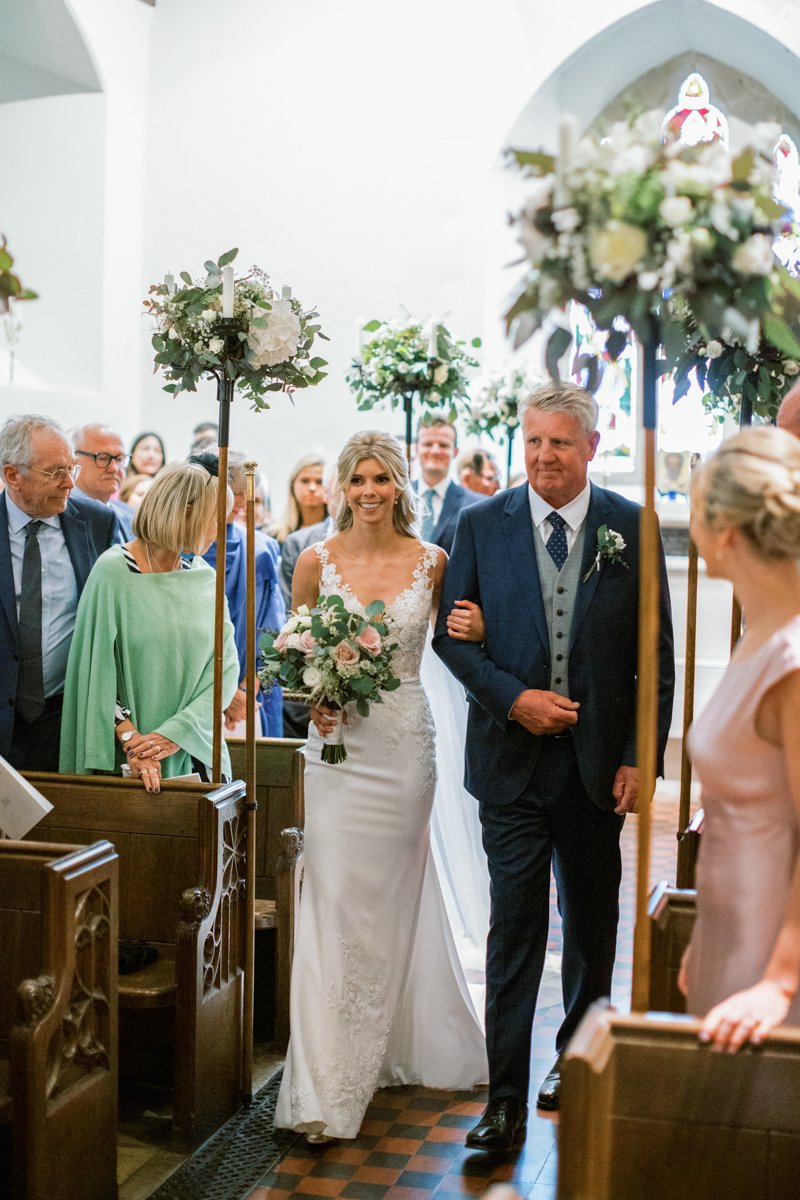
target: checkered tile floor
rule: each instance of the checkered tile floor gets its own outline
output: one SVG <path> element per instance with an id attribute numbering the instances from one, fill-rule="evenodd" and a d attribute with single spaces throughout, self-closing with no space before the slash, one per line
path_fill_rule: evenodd
<path id="1" fill-rule="evenodd" d="M 288 1200 L 289 1196 L 340 1197 L 351 1200 L 449 1200 L 482 1194 L 491 1183 L 510 1182 L 525 1200 L 555 1200 L 557 1177 L 557 1118 L 535 1111 L 535 1092 L 553 1062 L 554 1036 L 564 1013 L 559 1002 L 538 1010 L 534 1024 L 531 1110 L 526 1141 L 510 1158 L 503 1160 L 464 1149 L 464 1136 L 482 1112 L 486 1097 L 482 1092 L 438 1092 L 416 1087 L 387 1089 L 375 1094 L 360 1135 L 355 1141 L 311 1148 L 300 1138 L 276 1167 L 248 1193 L 248 1200 Z M 612 1000 L 621 1009 L 629 1006 L 635 895 L 636 821 L 627 820 L 623 833 L 623 877 L 619 945 Z M 677 800 L 672 793 L 660 796 L 653 808 L 652 881 L 675 878 Z M 554 892 L 551 898 L 551 930 L 548 950 L 557 956 L 562 945 Z"/>

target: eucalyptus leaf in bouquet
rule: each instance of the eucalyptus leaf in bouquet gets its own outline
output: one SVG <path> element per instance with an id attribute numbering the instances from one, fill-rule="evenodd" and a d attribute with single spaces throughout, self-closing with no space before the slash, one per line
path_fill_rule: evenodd
<path id="1" fill-rule="evenodd" d="M 617 319 L 625 320 L 642 342 L 660 340 L 668 368 L 676 365 L 685 347 L 685 327 L 676 306 L 689 308 L 694 327 L 705 341 L 722 338 L 724 329 L 734 329 L 753 351 L 762 337 L 788 356 L 800 355 L 795 329 L 800 311 L 800 287 L 775 256 L 772 244 L 792 226 L 792 211 L 773 197 L 774 172 L 769 131 L 754 128 L 751 143 L 732 156 L 717 142 L 685 146 L 661 143 L 661 117 L 650 113 L 632 122 L 614 124 L 604 137 L 593 133 L 582 138 L 566 163 L 542 152 L 512 151 L 517 166 L 535 182 L 528 200 L 514 219 L 525 251 L 526 271 L 505 317 L 517 344 L 541 326 L 549 313 L 575 300 L 587 307 L 597 328 L 611 331 Z M 608 354 L 617 357 L 625 341 L 618 336 L 607 343 Z"/>
<path id="2" fill-rule="evenodd" d="M 348 610 L 339 595 L 321 595 L 313 609 L 303 604 L 289 616 L 279 633 L 267 632 L 261 638 L 262 667 L 258 676 L 265 691 L 280 685 L 286 694 L 312 704 L 322 704 L 340 710 L 337 731 L 324 741 L 320 759 L 327 763 L 340 763 L 347 758 L 341 712 L 351 702 L 360 716 L 368 717 L 371 703 L 382 703 L 382 693 L 396 690 L 401 684 L 392 669 L 392 658 L 398 647 L 391 639 L 391 632 L 383 601 L 377 600 L 368 605 L 362 614 Z"/>
<path id="3" fill-rule="evenodd" d="M 167 282 L 152 285 L 144 305 L 157 326 L 152 338 L 156 371 L 162 370 L 167 381 L 163 389 L 173 395 L 196 390 L 199 379 L 208 374 L 235 380 L 237 389 L 258 410 L 269 409 L 268 393 L 313 387 L 326 377 L 326 360 L 313 353 L 316 339 L 328 340 L 319 323 L 319 315 L 313 308 L 307 309 L 285 289 L 282 297 L 273 290 L 268 275 L 256 266 L 234 280 L 233 317 L 224 321 L 222 299 L 222 270 L 236 259 L 236 248 L 205 264 L 206 276 L 195 280 L 186 271 L 179 273 L 182 286 L 173 291 Z"/>
<path id="4" fill-rule="evenodd" d="M 675 366 L 673 404 L 687 395 L 693 376 L 703 392 L 702 401 L 706 410 L 720 424 L 727 416 L 739 421 L 743 402 L 755 416 L 766 422 L 774 422 L 781 401 L 786 392 L 800 378 L 800 358 L 788 357 L 762 337 L 756 350 L 752 351 L 729 333 L 727 340 L 711 339 L 707 341 L 696 332 L 688 334 L 686 345 Z"/>
<path id="5" fill-rule="evenodd" d="M 423 407 L 449 410 L 450 420 L 456 420 L 458 403 L 466 401 L 470 376 L 479 364 L 470 353 L 465 342 L 456 340 L 444 324 L 438 324 L 434 333 L 436 353 L 433 363 L 429 358 L 431 347 L 430 324 L 410 318 L 398 318 L 388 321 L 373 320 L 363 325 L 363 331 L 369 335 L 358 358 L 352 361 L 346 379 L 361 412 L 387 403 L 393 409 L 402 404 L 403 397 L 415 393 Z M 470 346 L 477 349 L 481 343 L 479 338 L 473 338 Z"/>

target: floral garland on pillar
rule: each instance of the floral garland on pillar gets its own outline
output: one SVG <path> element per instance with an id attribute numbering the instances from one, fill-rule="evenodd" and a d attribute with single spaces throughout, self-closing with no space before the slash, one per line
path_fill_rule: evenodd
<path id="1" fill-rule="evenodd" d="M 24 301 L 38 298 L 38 294 L 24 286 L 18 276 L 12 270 L 14 263 L 14 258 L 8 249 L 6 238 L 0 234 L 0 315 L 8 313 L 11 300 Z"/>

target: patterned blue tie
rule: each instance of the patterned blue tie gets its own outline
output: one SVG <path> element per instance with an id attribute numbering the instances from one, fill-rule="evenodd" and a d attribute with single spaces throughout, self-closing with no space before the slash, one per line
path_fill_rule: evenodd
<path id="1" fill-rule="evenodd" d="M 553 530 L 547 542 L 546 547 L 558 570 L 562 568 L 568 556 L 568 547 L 565 529 L 566 523 L 563 517 L 554 511 L 549 514 L 547 518 Z"/>
<path id="2" fill-rule="evenodd" d="M 433 501 L 436 495 L 435 489 L 431 488 L 425 491 L 423 495 L 423 499 L 426 505 L 422 521 L 421 530 L 421 540 L 427 543 L 431 541 L 435 526 L 433 507 Z"/>

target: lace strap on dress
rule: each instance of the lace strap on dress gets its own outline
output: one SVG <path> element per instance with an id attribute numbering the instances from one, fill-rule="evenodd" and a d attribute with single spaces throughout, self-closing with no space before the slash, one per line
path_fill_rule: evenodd
<path id="1" fill-rule="evenodd" d="M 435 567 L 438 560 L 440 551 L 437 545 L 430 543 L 423 543 L 424 548 L 424 552 L 417 564 L 413 574 L 414 583 L 416 584 L 423 580 L 427 583 L 431 583 L 430 577 L 431 573 Z"/>

